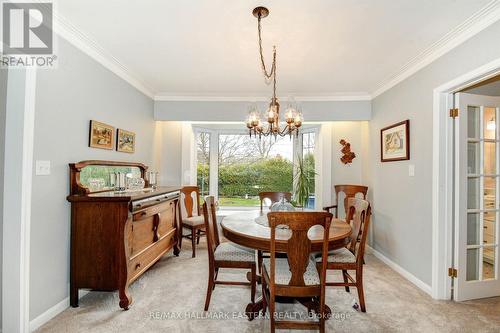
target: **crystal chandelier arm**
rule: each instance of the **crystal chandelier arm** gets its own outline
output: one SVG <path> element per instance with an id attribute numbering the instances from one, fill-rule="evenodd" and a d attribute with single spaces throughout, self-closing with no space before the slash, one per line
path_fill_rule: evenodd
<path id="1" fill-rule="evenodd" d="M 284 136 L 290 133 L 291 133 L 292 129 L 292 127 L 288 124 L 286 124 L 279 134 L 279 135 L 283 137 Z"/>

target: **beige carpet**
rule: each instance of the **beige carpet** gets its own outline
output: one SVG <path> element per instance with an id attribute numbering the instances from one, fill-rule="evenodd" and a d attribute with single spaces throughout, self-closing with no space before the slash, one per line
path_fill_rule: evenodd
<path id="1" fill-rule="evenodd" d="M 117 293 L 91 292 L 80 300 L 80 307 L 68 309 L 40 328 L 39 332 L 219 332 L 269 332 L 268 320 L 260 318 L 250 322 L 243 318 L 244 309 L 250 298 L 250 291 L 248 287 L 217 286 L 213 294 L 209 312 L 204 314 L 213 318 L 202 318 L 207 282 L 207 252 L 205 244 L 202 240 L 196 259 L 192 259 L 190 245 L 186 242 L 179 258 L 168 254 L 131 286 L 130 291 L 134 301 L 129 311 L 119 310 Z M 500 332 L 500 298 L 495 298 L 459 303 L 433 300 L 426 294 L 371 255 L 367 255 L 365 270 L 365 290 L 368 313 L 362 313 L 353 309 L 352 305 L 357 296 L 356 291 L 352 289 L 350 294 L 341 289 L 327 289 L 327 303 L 335 314 L 327 323 L 327 332 Z M 221 273 L 220 278 L 244 279 L 244 273 Z M 287 305 L 277 310 L 303 311 L 303 307 L 299 305 Z"/>

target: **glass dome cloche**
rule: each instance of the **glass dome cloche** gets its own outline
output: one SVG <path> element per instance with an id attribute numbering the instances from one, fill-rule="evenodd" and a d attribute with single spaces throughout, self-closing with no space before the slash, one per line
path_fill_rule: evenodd
<path id="1" fill-rule="evenodd" d="M 276 202 L 275 203 L 271 205 L 270 210 L 273 212 L 288 212 L 295 211 L 295 207 L 283 197 L 282 197 L 280 201 Z"/>

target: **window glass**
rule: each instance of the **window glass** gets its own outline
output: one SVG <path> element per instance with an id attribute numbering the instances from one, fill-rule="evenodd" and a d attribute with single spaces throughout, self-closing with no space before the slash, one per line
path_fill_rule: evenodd
<path id="1" fill-rule="evenodd" d="M 315 158 L 314 154 L 316 137 L 314 132 L 302 134 L 302 156 L 304 160 L 305 165 L 309 175 L 309 198 L 306 208 L 314 208 L 315 204 Z"/>
<path id="2" fill-rule="evenodd" d="M 196 143 L 197 165 L 197 185 L 200 190 L 200 195 L 201 199 L 209 194 L 209 186 L 210 164 L 210 133 L 201 132 L 196 134 Z"/>
<path id="3" fill-rule="evenodd" d="M 218 184 L 219 206 L 245 207 L 260 206 L 259 192 L 266 191 L 275 191 L 292 192 L 293 186 L 293 138 L 285 137 L 273 137 L 251 138 L 247 135 L 233 134 L 220 134 L 219 141 L 218 160 L 219 164 L 218 171 Z"/>

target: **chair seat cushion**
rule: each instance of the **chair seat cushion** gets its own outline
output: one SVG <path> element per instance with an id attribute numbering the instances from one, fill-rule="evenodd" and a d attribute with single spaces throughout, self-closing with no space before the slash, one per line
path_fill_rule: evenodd
<path id="1" fill-rule="evenodd" d="M 329 251 L 327 261 L 331 263 L 354 263 L 356 262 L 356 258 L 354 254 L 346 248 L 340 248 L 342 249 L 332 250 L 334 251 Z M 314 256 L 316 262 L 322 262 L 321 253 L 315 253 Z"/>
<path id="2" fill-rule="evenodd" d="M 217 247 L 215 251 L 215 260 L 220 261 L 247 262 L 255 262 L 255 252 L 253 249 L 249 249 L 230 242 L 220 243 Z"/>
<path id="3" fill-rule="evenodd" d="M 202 216 L 193 216 L 191 217 L 183 217 L 182 219 L 182 223 L 186 225 L 192 226 L 196 226 L 203 225 L 204 223 L 204 217 Z"/>
<path id="4" fill-rule="evenodd" d="M 287 258 L 276 258 L 275 273 L 275 283 L 281 285 L 288 285 L 292 276 L 289 266 Z M 319 285 L 320 283 L 320 279 L 319 274 L 316 268 L 315 262 L 310 259 L 308 265 L 304 274 L 304 282 L 306 286 Z M 270 259 L 264 258 L 263 260 L 263 264 L 269 276 L 271 275 L 270 264 Z"/>

